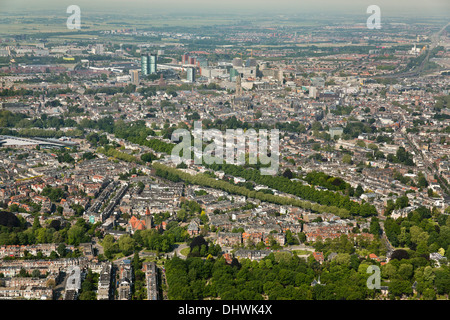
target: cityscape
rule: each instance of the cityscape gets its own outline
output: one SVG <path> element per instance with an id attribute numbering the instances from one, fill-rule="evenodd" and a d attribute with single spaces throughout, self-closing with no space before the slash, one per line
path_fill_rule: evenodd
<path id="1" fill-rule="evenodd" d="M 445 1 L 431 1 L 436 10 L 422 15 L 385 11 L 389 5 L 344 2 L 353 10 L 298 12 L 281 1 L 283 11 L 251 1 L 239 11 L 235 1 L 215 7 L 200 0 L 183 9 L 172 0 L 173 10 L 135 0 L 126 8 L 114 2 L 106 8 L 82 1 L 76 4 L 50 0 L 24 8 L 24 1 L 6 1 L 0 10 L 0 300 L 147 300 L 258 301 L 268 304 L 258 311 L 271 313 L 270 300 L 448 300 L 450 288 L 450 50 L 450 5 Z M 182 304 L 178 314 L 213 315 L 215 310 Z"/>

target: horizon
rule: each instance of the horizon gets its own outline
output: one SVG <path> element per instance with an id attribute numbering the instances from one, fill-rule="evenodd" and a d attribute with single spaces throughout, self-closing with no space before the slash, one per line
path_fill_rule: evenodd
<path id="1" fill-rule="evenodd" d="M 313 14 L 339 15 L 358 14 L 366 15 L 366 8 L 371 5 L 379 5 L 382 15 L 390 17 L 422 14 L 420 18 L 434 16 L 447 16 L 450 11 L 450 2 L 445 0 L 430 0 L 425 3 L 417 0 L 410 1 L 406 0 L 393 1 L 383 0 L 374 1 L 368 0 L 357 1 L 351 0 L 337 1 L 331 0 L 318 0 L 313 3 L 304 1 L 280 0 L 275 3 L 268 0 L 247 0 L 243 1 L 231 0 L 226 2 L 199 0 L 186 1 L 182 0 L 152 0 L 151 2 L 143 0 L 130 0 L 125 3 L 121 0 L 98 0 L 94 2 L 85 0 L 74 1 L 70 0 L 43 0 L 38 3 L 28 0 L 1 0 L 0 13 L 16 13 L 20 11 L 26 13 L 32 11 L 40 14 L 44 11 L 51 13 L 65 9 L 70 5 L 77 5 L 86 13 L 102 13 L 147 14 L 185 14 L 189 15 L 200 14 L 215 14 L 219 15 L 240 14 L 300 15 L 304 13 Z"/>

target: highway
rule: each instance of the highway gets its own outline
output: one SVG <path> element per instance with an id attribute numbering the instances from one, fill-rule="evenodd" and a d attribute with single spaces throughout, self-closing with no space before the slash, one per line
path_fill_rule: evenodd
<path id="1" fill-rule="evenodd" d="M 450 22 L 444 26 L 436 33 L 431 36 L 431 43 L 427 51 L 427 54 L 425 58 L 422 62 L 420 66 L 419 66 L 414 70 L 394 74 L 382 75 L 373 76 L 373 78 L 404 78 L 417 77 L 421 75 L 423 71 L 426 62 L 429 60 L 431 51 L 439 45 L 440 37 L 441 33 L 450 25 Z"/>

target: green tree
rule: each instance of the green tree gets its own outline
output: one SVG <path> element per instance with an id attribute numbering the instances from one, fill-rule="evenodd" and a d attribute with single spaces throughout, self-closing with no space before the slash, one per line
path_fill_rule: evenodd
<path id="1" fill-rule="evenodd" d="M 76 246 L 83 242 L 83 241 L 85 238 L 85 231 L 83 227 L 76 225 L 74 225 L 68 230 L 67 235 L 67 243 L 72 245 L 76 245 Z"/>
<path id="2" fill-rule="evenodd" d="M 116 244 L 113 236 L 109 234 L 105 236 L 101 244 L 102 244 L 104 251 L 105 256 L 110 259 L 115 252 L 116 254 L 118 247 L 117 249 L 117 244 Z"/>
<path id="3" fill-rule="evenodd" d="M 347 164 L 351 164 L 353 163 L 351 155 L 347 154 L 345 154 L 344 156 L 343 154 L 342 161 L 343 163 Z"/>
<path id="4" fill-rule="evenodd" d="M 120 251 L 126 256 L 130 255 L 134 251 L 135 243 L 134 239 L 132 238 L 128 235 L 124 235 L 119 238 L 118 243 Z"/>

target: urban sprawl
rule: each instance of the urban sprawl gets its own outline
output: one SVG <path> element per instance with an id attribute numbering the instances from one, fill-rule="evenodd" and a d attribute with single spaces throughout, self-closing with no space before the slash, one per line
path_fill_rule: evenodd
<path id="1" fill-rule="evenodd" d="M 450 250 L 450 25 L 385 23 L 380 30 L 368 30 L 364 25 L 332 25 L 324 27 L 267 26 L 243 22 L 210 28 L 128 28 L 70 32 L 86 36 L 63 39 L 51 33 L 0 35 L 0 299 L 84 300 L 273 299 L 448 299 L 450 280 L 448 261 Z M 196 120 L 206 129 L 279 130 L 279 168 L 274 175 L 260 174 L 264 164 L 202 163 L 187 160 L 177 164 L 170 160 L 176 142 L 171 135 L 177 129 L 192 130 Z M 367 287 L 368 267 L 375 265 L 381 269 L 380 288 Z"/>

